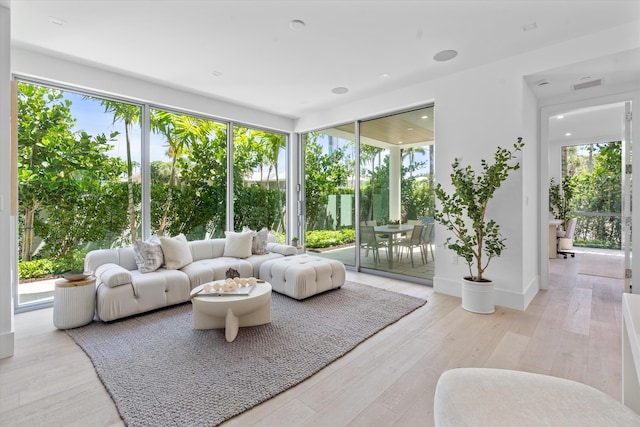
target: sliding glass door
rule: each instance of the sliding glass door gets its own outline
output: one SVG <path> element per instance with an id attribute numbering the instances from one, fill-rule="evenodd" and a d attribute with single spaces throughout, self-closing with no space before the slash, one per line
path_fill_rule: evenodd
<path id="1" fill-rule="evenodd" d="M 360 122 L 360 226 L 366 228 L 365 239 L 361 239 L 360 256 L 360 265 L 366 268 L 428 280 L 433 278 L 434 253 L 431 242 L 433 225 L 434 200 L 433 187 L 434 143 L 433 106 Z"/>
<path id="2" fill-rule="evenodd" d="M 19 279 L 16 304 L 17 309 L 31 305 L 51 304 L 55 279 L 60 273 L 70 270 L 83 270 L 85 252 L 96 248 L 126 246 L 141 235 L 141 202 L 140 179 L 141 151 L 140 106 L 22 81 L 18 85 L 18 172 L 19 202 Z"/>
<path id="3" fill-rule="evenodd" d="M 303 135 L 305 184 L 305 194 L 304 221 L 305 235 L 304 242 L 306 250 L 321 256 L 339 260 L 346 265 L 355 265 L 355 235 L 356 231 L 355 210 L 355 142 L 353 124 L 344 126 L 325 129 Z"/>
<path id="4" fill-rule="evenodd" d="M 428 283 L 434 276 L 433 215 L 435 207 L 433 190 L 434 184 L 434 107 L 428 107 L 360 122 L 358 139 L 356 135 L 356 125 L 352 123 L 303 134 L 305 179 L 304 184 L 305 203 L 304 207 L 305 249 L 321 256 L 339 260 L 348 265 L 398 275 L 415 277 L 419 282 Z M 359 205 L 356 210 L 356 186 L 359 186 Z M 355 233 L 360 232 L 358 248 Z M 355 140 L 359 140 L 359 151 L 357 149 Z"/>

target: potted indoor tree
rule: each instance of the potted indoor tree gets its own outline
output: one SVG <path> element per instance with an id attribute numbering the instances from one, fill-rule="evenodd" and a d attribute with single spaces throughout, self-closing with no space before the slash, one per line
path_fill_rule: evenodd
<path id="1" fill-rule="evenodd" d="M 467 263 L 470 274 L 462 279 L 462 308 L 477 313 L 494 313 L 494 301 L 493 282 L 483 275 L 492 258 L 500 256 L 505 247 L 505 239 L 501 235 L 499 225 L 492 219 L 486 218 L 487 206 L 495 192 L 508 177 L 510 172 L 520 168 L 515 155 L 525 145 L 519 137 L 511 150 L 498 147 L 494 155 L 494 163 L 490 164 L 485 160 L 481 160 L 482 172 L 476 173 L 470 166 L 462 167 L 457 158 L 453 161 L 451 179 L 454 193 L 448 194 L 438 182 L 434 193 L 442 206 L 435 214 L 435 218 L 454 234 L 445 241 L 445 246 L 453 251 Z"/>

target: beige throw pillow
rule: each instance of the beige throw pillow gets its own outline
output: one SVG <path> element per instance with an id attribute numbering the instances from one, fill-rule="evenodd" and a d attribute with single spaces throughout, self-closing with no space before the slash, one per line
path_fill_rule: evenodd
<path id="1" fill-rule="evenodd" d="M 237 233 L 230 231 L 225 231 L 226 238 L 223 256 L 227 257 L 244 258 L 251 256 L 252 250 L 253 231 L 249 231 Z"/>
<path id="2" fill-rule="evenodd" d="M 179 269 L 193 262 L 192 255 L 187 242 L 186 237 L 182 234 L 179 235 L 172 238 L 164 237 L 160 237 L 161 246 L 164 256 L 164 261 L 167 269 Z"/>
<path id="3" fill-rule="evenodd" d="M 264 227 L 259 231 L 252 231 L 249 227 L 245 226 L 243 228 L 243 232 L 252 232 L 252 246 L 251 250 L 252 254 L 262 255 L 268 253 L 266 247 L 269 234 L 268 228 Z"/>

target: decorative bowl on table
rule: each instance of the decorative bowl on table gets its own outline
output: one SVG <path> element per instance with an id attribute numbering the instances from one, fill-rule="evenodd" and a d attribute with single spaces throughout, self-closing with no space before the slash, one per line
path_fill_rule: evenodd
<path id="1" fill-rule="evenodd" d="M 65 280 L 70 281 L 78 281 L 83 280 L 91 276 L 91 272 L 73 271 L 68 271 L 61 274 L 61 275 Z"/>

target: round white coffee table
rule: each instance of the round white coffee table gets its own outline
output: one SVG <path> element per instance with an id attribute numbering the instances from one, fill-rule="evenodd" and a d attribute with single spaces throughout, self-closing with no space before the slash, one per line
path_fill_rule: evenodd
<path id="1" fill-rule="evenodd" d="M 232 342 L 237 336 L 239 327 L 253 326 L 271 323 L 271 284 L 264 282 L 256 284 L 249 295 L 224 295 L 220 296 L 206 295 L 200 295 L 192 297 L 193 313 L 193 329 L 212 329 L 225 328 L 225 337 L 228 342 Z M 206 284 L 193 288 L 191 295 L 201 292 Z M 209 282 L 213 284 L 217 282 Z"/>

